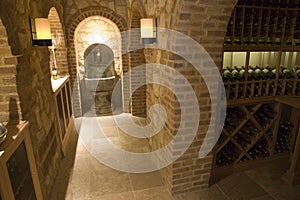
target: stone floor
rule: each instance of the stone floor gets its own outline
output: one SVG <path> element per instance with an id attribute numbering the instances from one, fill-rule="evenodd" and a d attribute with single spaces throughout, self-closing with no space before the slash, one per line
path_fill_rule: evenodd
<path id="1" fill-rule="evenodd" d="M 118 200 L 223 200 L 227 199 L 246 200 L 250 199 L 261 200 L 300 200 L 300 185 L 291 187 L 285 184 L 281 179 L 285 169 L 276 165 L 264 166 L 260 168 L 230 175 L 213 185 L 209 188 L 201 191 L 172 197 L 168 192 L 163 182 L 160 172 L 156 171 L 148 173 L 138 174 L 122 172 L 103 165 L 93 156 L 87 151 L 88 147 L 82 136 L 83 133 L 92 132 L 98 129 L 89 124 L 84 130 L 81 125 L 92 118 L 77 118 L 75 123 L 77 128 L 71 135 L 67 151 L 67 155 L 62 161 L 51 196 L 51 200 Z M 93 118 L 99 122 L 104 133 L 105 137 L 109 138 L 114 144 L 118 145 L 126 150 L 136 152 L 146 152 L 150 150 L 146 139 L 139 139 L 129 136 L 119 129 L 110 116 Z M 144 124 L 143 119 L 134 118 L 136 123 Z M 106 148 L 99 143 L 97 149 Z M 76 132 L 81 133 L 79 138 Z"/>

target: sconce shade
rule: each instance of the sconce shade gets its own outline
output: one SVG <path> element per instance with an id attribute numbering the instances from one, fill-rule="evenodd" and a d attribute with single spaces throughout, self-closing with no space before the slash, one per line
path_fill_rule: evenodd
<path id="1" fill-rule="evenodd" d="M 156 24 L 154 19 L 152 18 L 145 18 L 140 20 L 141 28 L 141 38 L 155 38 L 156 36 Z"/>
<path id="2" fill-rule="evenodd" d="M 32 42 L 34 46 L 52 46 L 52 42 L 50 25 L 49 20 L 46 18 L 34 18 L 36 19 L 31 19 L 31 28 L 32 38 Z"/>

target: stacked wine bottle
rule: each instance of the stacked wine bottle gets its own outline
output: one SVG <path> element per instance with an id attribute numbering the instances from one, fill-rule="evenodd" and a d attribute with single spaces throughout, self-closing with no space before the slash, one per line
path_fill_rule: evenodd
<path id="1" fill-rule="evenodd" d="M 246 68 L 245 66 L 239 67 L 233 66 L 235 67 L 227 67 L 222 70 L 222 77 L 225 84 L 226 94 L 228 99 L 232 99 L 247 98 L 263 96 L 288 95 L 296 95 L 300 96 L 300 67 L 295 67 L 294 70 L 281 66 L 277 76 L 276 68 L 272 67 L 260 67 L 258 66 L 254 67 L 250 66 Z"/>
<path id="2" fill-rule="evenodd" d="M 270 155 L 268 147 L 268 145 L 267 141 L 263 138 L 262 138 L 249 150 L 248 154 L 253 158 L 251 159 L 257 159 L 267 157 Z"/>
<path id="3" fill-rule="evenodd" d="M 247 45 L 256 46 L 262 46 L 266 45 L 271 46 L 275 45 L 276 46 L 284 45 L 293 46 L 299 46 L 300 44 L 299 34 L 300 28 L 300 20 L 299 16 L 300 10 L 299 0 L 253 0 L 239 0 L 232 15 L 228 24 L 225 40 L 225 46 Z"/>
<path id="4" fill-rule="evenodd" d="M 216 165 L 219 166 L 224 166 L 233 164 L 237 159 L 239 155 L 239 151 L 238 150 L 232 142 L 228 142 L 217 155 L 216 161 Z"/>
<path id="5" fill-rule="evenodd" d="M 278 134 L 274 134 L 274 126 L 278 119 L 276 104 L 270 103 L 266 103 L 262 104 L 257 104 L 245 105 L 229 107 L 227 110 L 223 131 L 217 145 L 218 152 L 216 158 L 216 166 L 219 167 L 245 162 L 249 160 L 261 159 L 262 158 L 269 157 L 274 148 L 277 153 L 288 150 L 289 148 L 289 137 L 292 126 L 290 122 L 286 121 L 281 121 L 280 124 Z M 276 142 L 274 139 L 276 136 Z M 275 141 L 276 145 L 274 147 Z"/>
<path id="6" fill-rule="evenodd" d="M 287 151 L 289 151 L 290 147 L 290 134 L 293 127 L 293 124 L 289 121 L 280 121 L 279 126 L 277 139 L 275 147 L 275 153 L 279 153 Z"/>

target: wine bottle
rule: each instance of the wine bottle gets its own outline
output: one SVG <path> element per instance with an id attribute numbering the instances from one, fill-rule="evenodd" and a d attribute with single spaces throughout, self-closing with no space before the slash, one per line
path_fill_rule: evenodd
<path id="1" fill-rule="evenodd" d="M 51 63 L 51 70 L 53 79 L 55 80 L 59 77 L 57 77 L 57 71 L 56 62 L 54 59 Z"/>
<path id="2" fill-rule="evenodd" d="M 255 76 L 254 77 L 255 80 L 260 80 L 263 78 L 262 74 L 263 76 L 262 71 L 260 68 L 261 67 L 256 66 L 254 72 Z"/>
<path id="3" fill-rule="evenodd" d="M 240 137 L 241 133 L 237 133 L 234 137 L 235 140 L 241 145 L 243 149 L 246 149 L 248 145 L 244 140 Z"/>
<path id="4" fill-rule="evenodd" d="M 289 149 L 290 143 L 289 139 L 289 135 L 291 131 L 292 127 L 293 129 L 293 124 L 291 122 L 287 121 L 280 121 L 279 123 L 279 127 L 278 132 L 276 144 L 275 148 L 277 153 L 283 152 L 284 151 L 288 151 Z"/>
<path id="5" fill-rule="evenodd" d="M 298 79 L 300 79 L 300 66 L 296 66 L 298 67 L 295 67 L 295 72 Z"/>
<path id="6" fill-rule="evenodd" d="M 245 79 L 245 67 L 243 66 L 240 68 L 235 67 L 236 70 L 238 70 L 237 79 L 239 81 L 244 81 Z"/>
<path id="7" fill-rule="evenodd" d="M 243 98 L 244 96 L 244 84 L 239 84 L 238 87 L 238 98 Z"/>
<path id="8" fill-rule="evenodd" d="M 231 71 L 233 79 L 233 81 L 238 81 L 239 79 L 239 71 L 235 65 L 232 71 Z"/>
<path id="9" fill-rule="evenodd" d="M 280 72 L 280 78 L 283 78 L 290 79 L 294 78 L 294 76 L 291 70 L 285 67 L 281 66 L 280 69 L 281 69 Z"/>
<path id="10" fill-rule="evenodd" d="M 254 71 L 252 66 L 248 66 L 248 79 L 249 81 L 254 80 L 255 74 L 254 76 Z"/>
<path id="11" fill-rule="evenodd" d="M 229 67 L 228 67 L 224 69 L 223 68 L 222 77 L 224 82 L 231 82 L 232 80 L 232 75 L 231 71 Z"/>
<path id="12" fill-rule="evenodd" d="M 275 75 L 276 71 L 275 71 L 276 69 L 269 67 L 271 66 L 266 66 L 268 67 L 265 67 L 262 71 L 264 75 L 264 80 L 273 79 L 277 78 L 276 77 L 276 73 Z"/>
<path id="13" fill-rule="evenodd" d="M 285 95 L 292 95 L 293 93 L 293 82 L 287 81 L 286 84 L 285 91 Z"/>

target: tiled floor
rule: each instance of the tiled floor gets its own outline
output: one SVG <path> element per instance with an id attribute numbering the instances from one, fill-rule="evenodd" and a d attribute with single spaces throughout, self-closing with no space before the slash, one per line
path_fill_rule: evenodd
<path id="1" fill-rule="evenodd" d="M 59 173 L 56 180 L 50 200 L 61 200 L 65 199 L 70 200 L 167 200 L 219 200 L 228 199 L 245 200 L 249 199 L 264 200 L 300 200 L 300 185 L 292 187 L 285 184 L 280 178 L 284 172 L 285 169 L 273 165 L 230 175 L 209 188 L 201 191 L 172 197 L 168 192 L 163 182 L 160 172 L 156 171 L 148 173 L 138 174 L 122 172 L 106 166 L 101 163 L 87 151 L 93 144 L 87 143 L 82 134 L 89 133 L 89 137 L 93 138 L 97 137 L 92 133 L 98 129 L 91 124 L 83 128 L 85 123 L 89 123 L 92 118 L 77 118 L 76 121 L 77 130 L 80 134 L 80 138 L 74 130 L 70 138 L 66 157 L 62 161 Z M 149 147 L 146 139 L 142 138 L 140 139 L 129 136 L 119 129 L 111 117 L 99 117 L 92 119 L 98 121 L 105 135 L 115 144 L 126 150 L 134 152 L 149 152 Z M 106 149 L 104 143 L 101 143 L 101 138 L 96 138 L 97 142 L 97 149 Z M 139 124 L 145 124 L 143 119 L 134 118 L 134 121 Z M 126 164 L 126 158 L 124 158 L 124 163 L 119 164 Z"/>

